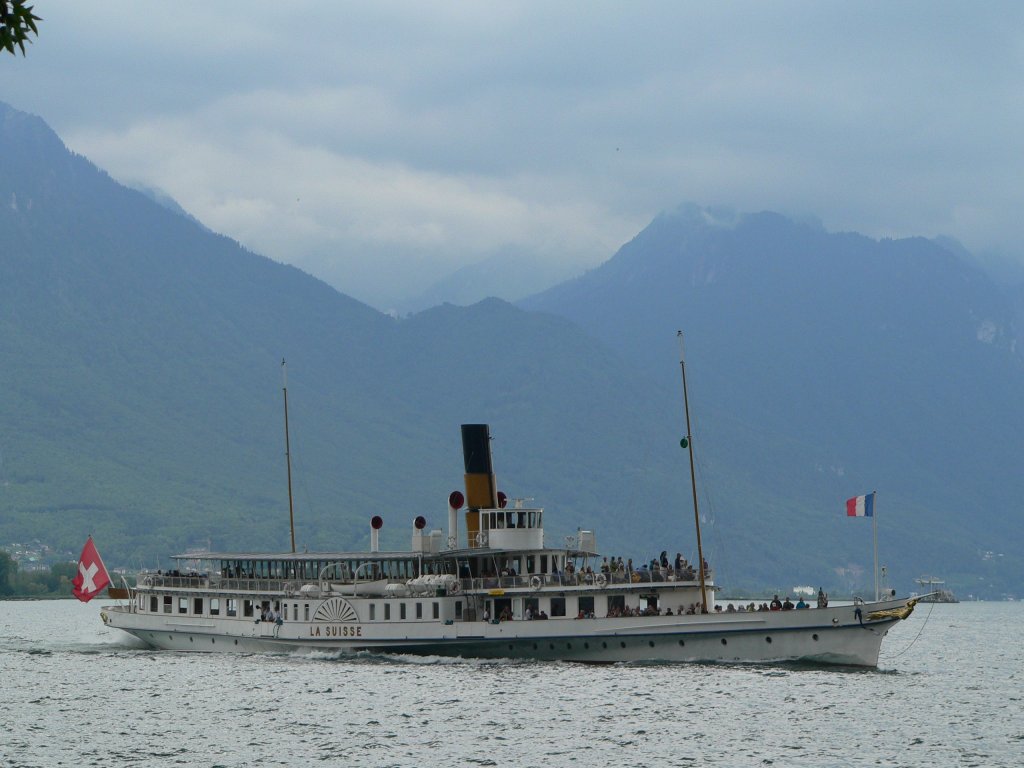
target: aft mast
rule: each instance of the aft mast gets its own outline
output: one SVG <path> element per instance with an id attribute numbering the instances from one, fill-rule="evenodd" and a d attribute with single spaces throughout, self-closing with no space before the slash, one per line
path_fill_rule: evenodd
<path id="1" fill-rule="evenodd" d="M 688 400 L 688 396 L 685 369 L 685 360 L 683 338 L 683 333 L 679 330 L 677 336 L 679 342 L 680 358 L 686 426 L 686 435 L 681 441 L 681 447 L 688 450 L 689 458 L 693 504 L 695 517 L 695 524 L 698 553 L 698 569 L 702 603 L 702 612 L 707 614 L 708 610 L 707 604 L 705 562 L 703 555 L 697 492 L 696 487 L 695 468 Z"/>
<path id="2" fill-rule="evenodd" d="M 293 498 L 290 453 L 289 426 L 288 421 L 287 377 L 286 361 L 282 358 L 283 397 L 284 395 L 284 418 L 286 445 L 286 458 L 290 525 L 291 547 L 292 554 L 296 552 L 294 521 Z"/>

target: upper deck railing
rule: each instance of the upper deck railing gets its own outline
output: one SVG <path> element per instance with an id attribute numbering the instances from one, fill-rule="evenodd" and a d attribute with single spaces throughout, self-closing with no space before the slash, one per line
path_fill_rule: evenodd
<path id="1" fill-rule="evenodd" d="M 600 572 L 564 572 L 540 575 L 509 575 L 462 578 L 457 581 L 462 591 L 477 591 L 554 588 L 601 588 L 609 585 L 660 585 L 696 583 L 698 578 L 693 570 L 678 570 L 670 569 Z M 225 577 L 215 574 L 193 573 L 185 574 L 139 573 L 138 585 L 146 589 L 157 588 L 181 590 L 210 590 L 246 593 L 296 593 L 305 584 L 319 586 L 321 582 L 315 579 L 280 579 Z M 353 589 L 358 593 L 359 582 L 347 582 L 331 579 L 329 583 Z M 396 592 L 381 597 L 401 597 L 406 596 Z M 706 570 L 705 577 L 710 580 L 713 576 L 712 571 Z M 393 580 L 395 585 L 407 583 L 400 580 Z"/>

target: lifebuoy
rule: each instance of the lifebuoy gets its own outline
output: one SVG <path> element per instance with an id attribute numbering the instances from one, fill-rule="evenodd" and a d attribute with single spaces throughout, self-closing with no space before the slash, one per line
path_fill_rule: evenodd
<path id="1" fill-rule="evenodd" d="M 594 580 L 597 587 L 604 587 L 607 582 L 607 576 L 603 573 L 597 573 Z"/>
<path id="2" fill-rule="evenodd" d="M 475 543 L 479 546 L 486 546 L 488 541 L 486 532 L 481 532 L 476 533 L 475 539 Z"/>
<path id="3" fill-rule="evenodd" d="M 535 575 L 531 579 L 530 584 L 534 590 L 539 590 L 543 583 L 540 577 Z"/>
<path id="4" fill-rule="evenodd" d="M 456 594 L 460 593 L 461 589 L 461 585 L 459 581 L 454 581 L 456 582 L 451 582 L 448 591 L 451 594 Z"/>

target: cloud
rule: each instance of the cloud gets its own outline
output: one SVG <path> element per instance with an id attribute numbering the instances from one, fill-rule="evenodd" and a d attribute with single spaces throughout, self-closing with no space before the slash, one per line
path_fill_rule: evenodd
<path id="1" fill-rule="evenodd" d="M 642 220 L 630 220 L 574 194 L 554 193 L 558 180 L 523 177 L 511 178 L 422 170 L 391 160 L 374 160 L 296 141 L 285 126 L 274 126 L 274 119 L 253 120 L 252 105 L 297 106 L 296 96 L 259 93 L 192 116 L 142 121 L 122 132 L 84 131 L 67 137 L 70 147 L 100 162 L 112 175 L 129 184 L 146 182 L 168 193 L 203 223 L 272 258 L 296 264 L 329 280 L 340 289 L 384 303 L 421 289 L 425 280 L 480 260 L 497 249 L 516 243 L 581 264 L 599 263 L 643 224 Z M 331 104 L 332 98 L 318 92 L 307 97 L 313 104 Z M 336 102 L 350 106 L 352 100 L 341 95 Z M 388 286 L 377 286 L 384 274 Z"/>
<path id="2" fill-rule="evenodd" d="M 799 2 L 718 4 L 680 2 L 616 3 L 297 3 L 286 7 L 244 3 L 104 3 L 102 13 L 80 3 L 52 0 L 31 55 L 12 63 L 0 97 L 46 118 L 72 146 L 120 179 L 164 189 L 204 223 L 271 257 L 292 262 L 365 300 L 382 305 L 456 268 L 504 250 L 586 265 L 605 259 L 658 212 L 684 201 L 817 214 L 828 228 L 856 230 L 870 235 L 951 234 L 972 248 L 1019 252 L 1018 181 L 1024 170 L 1024 104 L 1018 96 L 1024 61 L 1018 35 L 1024 12 L 1017 4 L 939 5 L 921 2 L 844 5 Z"/>

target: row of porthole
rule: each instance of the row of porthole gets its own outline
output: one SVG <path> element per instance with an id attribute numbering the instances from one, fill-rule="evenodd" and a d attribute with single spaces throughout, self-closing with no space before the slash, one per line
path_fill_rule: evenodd
<path id="1" fill-rule="evenodd" d="M 589 642 L 583 642 L 583 648 L 588 651 L 590 647 Z M 770 644 L 773 642 L 771 636 L 765 636 L 766 642 Z M 681 648 L 685 646 L 685 641 L 681 639 L 677 641 Z M 601 645 L 602 649 L 607 649 L 608 645 L 606 641 L 602 641 Z M 819 637 L 816 632 L 812 636 L 813 641 L 818 641 Z M 572 643 L 566 643 L 566 650 L 572 650 Z M 555 644 L 550 642 L 549 649 L 555 651 Z M 722 645 L 727 645 L 727 639 L 723 637 L 721 640 Z M 621 648 L 626 648 L 626 641 L 620 641 Z M 648 642 L 650 647 L 655 647 L 655 642 L 652 640 Z M 538 650 L 538 643 L 533 643 L 533 650 Z M 508 650 L 514 650 L 514 645 L 510 644 Z M 215 638 L 211 638 L 211 644 L 215 644 Z M 194 642 L 194 637 L 189 637 L 190 642 Z M 238 640 L 234 639 L 234 644 L 238 645 Z M 173 637 L 169 634 L 168 638 L 173 641 Z"/>
<path id="2" fill-rule="evenodd" d="M 583 650 L 589 650 L 590 646 L 589 642 L 583 642 Z M 608 649 L 608 643 L 603 640 L 601 644 L 602 649 Z M 770 644 L 773 642 L 771 636 L 765 636 L 766 642 Z M 722 637 L 721 640 L 721 645 L 727 645 L 727 638 Z M 818 641 L 819 637 L 816 632 L 812 636 L 813 641 Z M 555 650 L 555 643 L 549 643 L 549 650 Z M 572 643 L 566 643 L 566 650 L 572 650 Z M 685 646 L 684 640 L 680 639 L 678 643 L 681 648 Z M 626 641 L 620 641 L 620 647 L 624 649 L 626 646 Z M 539 647 L 537 643 L 532 643 L 533 650 L 538 650 Z M 655 641 L 648 641 L 649 647 L 655 647 Z M 515 649 L 514 644 L 509 644 L 508 648 L 511 651 Z"/>
<path id="3" fill-rule="evenodd" d="M 168 640 L 173 641 L 174 637 L 168 634 Z M 211 638 L 211 644 L 215 644 L 216 640 L 215 638 Z M 189 640 L 190 642 L 194 642 L 194 638 L 190 635 Z M 236 638 L 234 641 L 234 645 L 238 646 L 238 641 Z"/>

